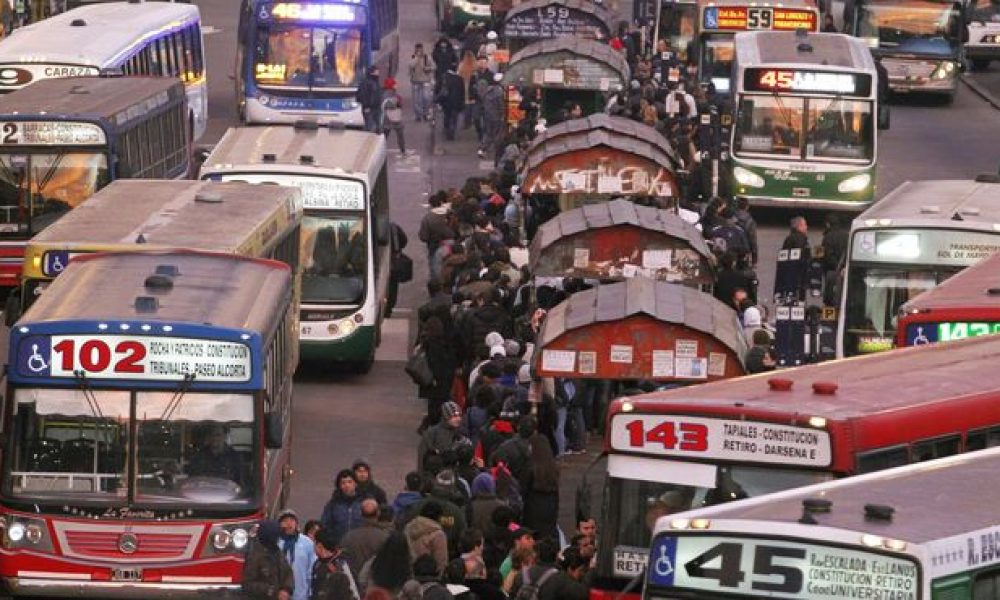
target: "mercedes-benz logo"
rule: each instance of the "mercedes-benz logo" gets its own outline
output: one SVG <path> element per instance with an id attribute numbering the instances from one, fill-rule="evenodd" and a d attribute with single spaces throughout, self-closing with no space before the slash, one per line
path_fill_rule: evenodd
<path id="1" fill-rule="evenodd" d="M 138 539 L 136 535 L 129 532 L 125 532 L 118 538 L 118 547 L 121 552 L 125 554 L 134 554 L 138 549 Z"/>

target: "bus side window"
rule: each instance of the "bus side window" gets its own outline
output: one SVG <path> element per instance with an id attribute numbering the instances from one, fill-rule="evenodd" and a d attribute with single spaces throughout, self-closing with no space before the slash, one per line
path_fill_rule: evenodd
<path id="1" fill-rule="evenodd" d="M 902 466 L 909 463 L 909 453 L 906 446 L 895 447 L 862 454 L 857 456 L 858 474 L 873 472 L 893 467 Z"/>
<path id="2" fill-rule="evenodd" d="M 1000 428 L 995 428 L 991 429 L 983 429 L 969 432 L 966 440 L 965 451 L 973 451 L 1000 446 Z"/>
<path id="3" fill-rule="evenodd" d="M 960 435 L 954 435 L 935 439 L 919 441 L 913 444 L 913 462 L 921 462 L 953 455 L 958 453 L 960 446 Z"/>
<path id="4" fill-rule="evenodd" d="M 1000 597 L 1000 570 L 994 569 L 995 570 L 985 571 L 977 574 L 974 581 L 971 600 L 993 600 Z"/>
<path id="5" fill-rule="evenodd" d="M 202 34 L 199 22 L 191 26 L 192 48 L 194 56 L 195 71 L 197 76 L 200 77 L 204 74 L 204 61 L 202 45 Z"/>

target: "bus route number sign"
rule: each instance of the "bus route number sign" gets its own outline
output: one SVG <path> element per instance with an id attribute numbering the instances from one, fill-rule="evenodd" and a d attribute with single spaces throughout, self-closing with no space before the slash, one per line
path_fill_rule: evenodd
<path id="1" fill-rule="evenodd" d="M 790 541 L 764 540 L 707 535 L 686 535 L 682 536 L 663 536 L 655 540 L 647 564 L 648 582 L 654 586 L 780 598 L 809 598 L 813 600 L 830 600 L 842 598 L 916 598 L 919 587 L 918 569 L 913 561 L 905 558 L 853 549 Z"/>
<path id="2" fill-rule="evenodd" d="M 800 93 L 844 94 L 865 97 L 871 93 L 871 76 L 867 74 L 795 69 L 747 68 L 745 72 L 743 86 L 746 91 Z"/>
<path id="3" fill-rule="evenodd" d="M 192 374 L 197 382 L 249 382 L 252 368 L 250 348 L 245 344 L 225 341 L 185 338 L 149 336 L 90 335 L 36 335 L 23 338 L 17 348 L 17 366 L 19 374 L 29 377 L 74 378 L 80 375 L 94 379 L 162 380 L 180 380 Z"/>

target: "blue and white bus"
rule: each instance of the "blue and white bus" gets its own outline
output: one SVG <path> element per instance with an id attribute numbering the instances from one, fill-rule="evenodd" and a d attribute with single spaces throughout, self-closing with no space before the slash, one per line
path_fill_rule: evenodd
<path id="1" fill-rule="evenodd" d="M 369 66 L 378 66 L 383 77 L 394 74 L 399 63 L 398 0 L 336 0 L 291 2 L 276 0 L 243 0 L 240 13 L 236 66 L 236 98 L 241 119 L 248 123 L 293 123 L 304 118 L 323 123 L 336 122 L 359 128 L 363 126 L 362 111 L 354 98 Z"/>

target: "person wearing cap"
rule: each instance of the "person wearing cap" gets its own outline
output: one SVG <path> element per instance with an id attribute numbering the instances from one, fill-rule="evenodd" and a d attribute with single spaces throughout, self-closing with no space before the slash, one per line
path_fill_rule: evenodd
<path id="1" fill-rule="evenodd" d="M 373 498 L 379 506 L 388 505 L 387 495 L 383 488 L 374 481 L 370 464 L 366 460 L 358 459 L 352 464 L 352 469 L 357 485 L 358 494 L 363 498 Z"/>
<path id="2" fill-rule="evenodd" d="M 440 465 L 441 456 L 445 453 L 454 449 L 459 442 L 467 439 L 460 429 L 462 418 L 462 411 L 460 406 L 451 400 L 441 404 L 441 421 L 424 431 L 418 449 L 418 470 L 422 472 L 434 471 L 428 468 L 431 462 L 435 462 Z"/>
<path id="3" fill-rule="evenodd" d="M 338 543 L 348 531 L 360 525 L 361 521 L 361 503 L 362 497 L 358 495 L 357 482 L 353 473 L 350 469 L 342 469 L 335 478 L 335 490 L 324 508 L 321 519 L 322 528 L 333 533 L 335 541 Z"/>
<path id="4" fill-rule="evenodd" d="M 478 155 L 481 159 L 487 156 L 487 152 L 491 152 L 495 159 L 496 147 L 505 124 L 506 102 L 504 90 L 502 86 L 503 78 L 502 73 L 494 73 L 491 77 L 480 99 L 483 128 L 482 140 L 479 147 Z"/>
<path id="5" fill-rule="evenodd" d="M 278 545 L 293 572 L 294 578 L 294 592 L 292 596 L 292 600 L 306 600 L 310 598 L 312 566 L 316 558 L 313 541 L 299 532 L 299 519 L 297 514 L 294 510 L 287 508 L 278 513 L 278 521 L 281 531 L 279 538 Z"/>
<path id="6" fill-rule="evenodd" d="M 381 121 L 380 108 L 382 104 L 382 91 L 379 81 L 379 70 L 377 66 L 370 66 L 358 89 L 356 100 L 362 109 L 365 131 L 378 132 Z"/>
<path id="7" fill-rule="evenodd" d="M 279 523 L 273 520 L 265 520 L 259 524 L 257 534 L 252 542 L 243 566 L 241 587 L 243 592 L 252 600 L 291 600 L 295 585 L 295 578 L 293 572 L 278 545 L 281 529 Z"/>
<path id="8" fill-rule="evenodd" d="M 362 567 L 369 559 L 373 557 L 389 535 L 389 529 L 382 526 L 378 519 L 379 515 L 379 504 L 372 498 L 365 498 L 361 504 L 361 510 L 362 522 L 359 526 L 349 531 L 342 539 L 339 545 L 342 549 L 352 573 L 360 573 Z"/>
<path id="9" fill-rule="evenodd" d="M 492 526 L 492 514 L 495 509 L 506 504 L 497 497 L 495 482 L 490 472 L 482 472 L 473 479 L 471 489 L 472 497 L 468 507 L 468 523 L 471 528 L 483 532 L 489 532 Z"/>
<path id="10" fill-rule="evenodd" d="M 511 540 L 513 545 L 510 552 L 501 564 L 499 570 L 502 579 L 506 580 L 508 575 L 512 569 L 512 559 L 515 552 L 534 551 L 536 539 L 534 530 L 515 524 L 511 524 Z"/>
<path id="11" fill-rule="evenodd" d="M 388 139 L 391 130 L 395 132 L 401 155 L 405 156 L 408 154 L 405 143 L 403 116 L 403 101 L 396 88 L 396 80 L 392 77 L 387 77 L 383 84 L 382 98 L 379 113 L 380 121 L 379 128 Z"/>
<path id="12" fill-rule="evenodd" d="M 321 530 L 317 535 L 315 550 L 317 558 L 312 567 L 310 583 L 311 593 L 311 600 L 355 600 L 359 597 L 352 571 L 342 552 L 338 547 L 332 532 Z"/>

